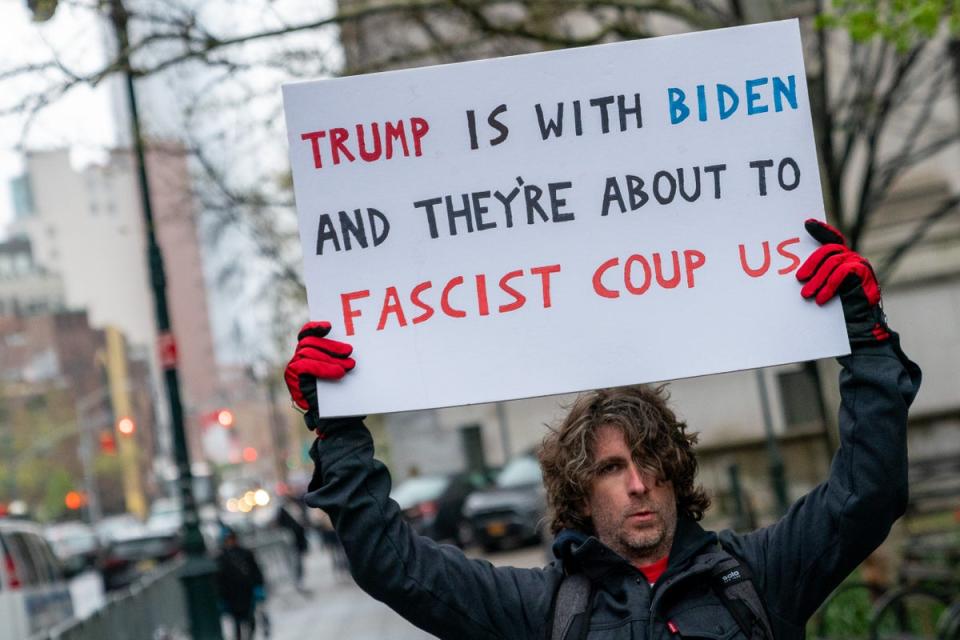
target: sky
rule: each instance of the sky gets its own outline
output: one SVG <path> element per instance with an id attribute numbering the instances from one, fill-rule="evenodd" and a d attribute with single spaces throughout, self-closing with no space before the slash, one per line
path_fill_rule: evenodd
<path id="1" fill-rule="evenodd" d="M 235 101 L 235 88 L 224 82 L 209 90 L 210 75 L 202 69 L 183 67 L 137 82 L 138 100 L 146 134 L 179 137 L 187 129 L 183 117 L 183 105 L 209 100 L 209 104 L 200 113 L 200 127 L 215 122 L 209 133 L 215 134 L 218 126 L 233 131 L 236 139 L 225 139 L 224 147 L 236 152 L 224 155 L 248 159 L 220 168 L 238 181 L 238 186 L 261 174 L 265 165 L 280 175 L 287 167 L 285 128 L 257 126 L 269 119 L 276 123 L 282 79 L 275 74 L 246 76 L 247 80 L 260 87 L 266 98 L 245 102 L 243 109 L 218 109 L 218 100 Z M 80 86 L 39 113 L 27 130 L 24 116 L 0 116 L 0 241 L 6 236 L 6 229 L 14 215 L 9 182 L 23 172 L 21 147 L 33 150 L 69 148 L 72 163 L 77 169 L 106 156 L 105 150 L 127 141 L 125 98 L 119 78 L 109 79 L 97 87 Z M 221 361 L 238 358 L 233 344 L 237 321 L 246 339 L 255 344 L 268 332 L 272 310 L 258 304 L 270 265 L 264 263 L 241 232 L 228 228 L 228 241 L 204 248 L 204 267 L 210 308 L 215 340 Z M 23 0 L 0 0 L 0 25 L 4 25 L 0 46 L 0 73 L 15 63 L 25 64 L 49 59 L 51 51 L 60 52 L 64 65 L 80 72 L 97 68 L 114 46 L 107 23 L 101 18 L 72 4 L 61 2 L 53 18 L 45 23 L 33 23 Z M 288 23 L 334 10 L 332 3 L 325 0 L 288 0 L 241 4 L 228 0 L 189 0 L 225 33 L 236 33 Z M 24 77 L 1 82 L 0 111 L 42 85 L 43 75 L 34 72 Z M 246 268 L 239 284 L 219 286 L 217 274 L 238 255 Z M 336 41 L 325 34 L 301 34 L 304 40 L 337 52 Z M 235 53 L 266 58 L 271 54 L 269 43 Z M 250 126 L 258 127 L 252 136 Z"/>
<path id="2" fill-rule="evenodd" d="M 0 238 L 13 215 L 9 186 L 10 179 L 22 173 L 22 154 L 16 149 L 23 144 L 34 149 L 70 147 L 73 164 L 80 166 L 95 160 L 105 147 L 114 144 L 116 134 L 110 87 L 106 85 L 97 88 L 79 87 L 61 101 L 43 111 L 31 125 L 25 135 L 25 119 L 18 116 L 0 116 Z M 34 61 L 45 57 L 53 46 L 67 48 L 72 53 L 68 63 L 80 67 L 96 63 L 104 58 L 105 31 L 89 14 L 62 3 L 55 16 L 47 23 L 33 23 L 23 1 L 8 0 L 0 3 L 0 24 L 4 25 L 4 37 L 0 42 L 0 60 Z M 2 106 L 26 94 L 36 83 L 38 77 L 32 76 L 17 82 L 5 81 Z"/>

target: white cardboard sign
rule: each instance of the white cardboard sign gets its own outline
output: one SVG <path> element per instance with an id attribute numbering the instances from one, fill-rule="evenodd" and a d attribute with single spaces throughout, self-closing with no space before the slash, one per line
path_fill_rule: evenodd
<path id="1" fill-rule="evenodd" d="M 765 366 L 847 353 L 848 345 L 838 302 L 821 309 L 801 298 L 794 271 L 816 245 L 803 230 L 803 220 L 824 215 L 797 21 L 785 21 L 692 34 L 364 76 L 288 84 L 283 91 L 311 318 L 331 320 L 334 337 L 354 344 L 358 367 L 339 383 L 319 385 L 321 413 L 328 416 L 390 412 L 528 397 Z"/>

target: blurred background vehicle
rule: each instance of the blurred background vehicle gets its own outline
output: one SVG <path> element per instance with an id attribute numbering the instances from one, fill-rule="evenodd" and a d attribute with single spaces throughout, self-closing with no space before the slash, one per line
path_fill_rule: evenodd
<path id="1" fill-rule="evenodd" d="M 70 521 L 51 525 L 45 528 L 44 535 L 51 545 L 56 556 L 60 562 L 65 577 L 70 578 L 89 569 L 96 568 L 101 549 L 101 542 L 95 530 L 85 523 L 78 521 Z"/>
<path id="2" fill-rule="evenodd" d="M 73 606 L 68 585 L 61 572 L 59 562 L 39 526 L 25 521 L 0 521 L 0 553 L 2 557 L 0 564 L 0 640 L 21 640 L 50 629 L 73 616 Z"/>
<path id="3" fill-rule="evenodd" d="M 101 546 L 105 546 L 116 538 L 128 537 L 144 533 L 146 530 L 144 523 L 134 515 L 129 513 L 122 513 L 104 517 L 95 524 L 94 528 L 99 539 Z"/>
<path id="4" fill-rule="evenodd" d="M 181 552 L 182 544 L 178 533 L 159 533 L 144 531 L 125 536 L 121 535 L 115 538 L 107 545 L 102 554 L 99 569 L 103 582 L 104 590 L 109 591 L 119 589 L 128 585 L 166 561 L 173 559 Z"/>
<path id="5" fill-rule="evenodd" d="M 182 531 L 183 515 L 183 510 L 178 499 L 172 498 L 158 498 L 151 505 L 149 514 L 145 526 L 146 534 L 154 536 L 170 536 L 179 537 Z M 200 520 L 200 529 L 208 549 L 217 548 L 221 523 L 219 514 L 215 504 L 198 504 L 198 513 Z"/>
<path id="6" fill-rule="evenodd" d="M 493 487 L 472 493 L 467 499 L 463 508 L 463 515 L 469 524 L 474 540 L 487 551 L 498 549 L 518 547 L 525 544 L 538 542 L 542 537 L 545 523 L 546 501 L 539 461 L 532 450 L 509 460 L 497 477 Z"/>
<path id="7" fill-rule="evenodd" d="M 462 514 L 464 504 L 470 493 L 487 485 L 485 480 L 477 474 L 458 473 L 446 475 L 432 475 L 411 477 L 397 485 L 390 496 L 399 504 L 403 516 L 418 534 L 427 536 L 439 542 L 452 543 L 462 547 L 471 542 L 470 530 L 465 521 Z"/>

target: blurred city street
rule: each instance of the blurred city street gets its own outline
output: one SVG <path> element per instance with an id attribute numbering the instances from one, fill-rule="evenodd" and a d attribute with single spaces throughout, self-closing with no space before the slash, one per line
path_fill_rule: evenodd
<path id="1" fill-rule="evenodd" d="M 423 640 L 435 637 L 413 626 L 384 605 L 362 592 L 349 577 L 336 577 L 330 557 L 314 545 L 305 561 L 305 583 L 309 594 L 299 592 L 290 586 L 285 586 L 270 594 L 268 609 L 272 624 L 272 640 L 301 640 L 306 637 L 321 639 L 356 640 Z M 539 547 L 528 547 L 519 550 L 482 555 L 495 564 L 523 567 L 543 566 L 543 550 Z"/>
<path id="2" fill-rule="evenodd" d="M 302 640 L 309 629 L 309 638 L 349 640 L 422 640 L 434 637 L 413 626 L 383 604 L 361 591 L 349 576 L 338 576 L 335 572 L 330 554 L 322 550 L 315 542 L 304 559 L 305 571 L 305 590 L 299 591 L 291 584 L 276 585 L 270 590 L 267 609 L 271 624 L 271 638 L 275 640 Z M 105 597 L 100 578 L 95 572 L 88 571 L 77 576 L 69 583 L 77 618 L 85 618 L 104 605 Z M 479 555 L 500 566 L 535 567 L 543 566 L 544 551 L 540 546 L 534 546 L 510 551 Z M 224 635 L 227 640 L 231 639 L 232 630 L 224 619 Z M 258 628 L 258 638 L 265 638 L 263 628 Z"/>

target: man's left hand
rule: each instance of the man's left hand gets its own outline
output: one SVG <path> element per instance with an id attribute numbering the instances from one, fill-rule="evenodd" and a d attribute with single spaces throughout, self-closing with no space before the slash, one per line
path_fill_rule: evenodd
<path id="1" fill-rule="evenodd" d="M 842 234 L 832 226 L 815 219 L 808 219 L 804 225 L 809 234 L 823 245 L 812 253 L 797 271 L 796 276 L 799 281 L 805 283 L 800 294 L 807 299 L 812 298 L 821 306 L 838 294 L 842 302 L 850 345 L 882 342 L 889 339 L 890 335 L 882 308 L 880 288 L 873 269 L 869 262 L 859 254 L 848 247 Z"/>

